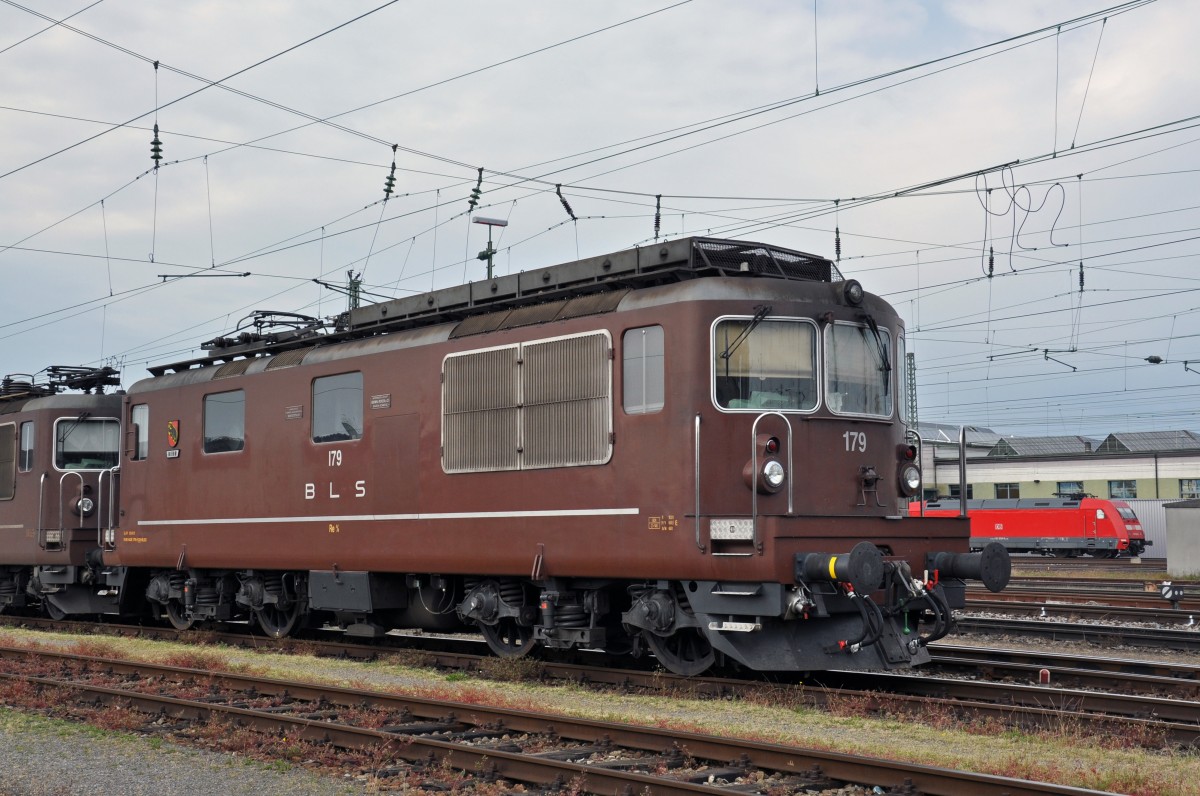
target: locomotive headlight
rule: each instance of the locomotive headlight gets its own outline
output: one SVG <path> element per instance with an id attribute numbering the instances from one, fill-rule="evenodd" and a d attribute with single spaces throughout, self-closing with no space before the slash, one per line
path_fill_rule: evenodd
<path id="1" fill-rule="evenodd" d="M 88 517 L 94 512 L 95 506 L 94 501 L 90 498 L 85 496 L 81 496 L 72 501 L 70 507 L 71 511 L 76 515 L 82 517 Z"/>
<path id="2" fill-rule="evenodd" d="M 849 305 L 857 307 L 862 304 L 864 297 L 864 291 L 860 283 L 856 280 L 851 279 L 845 282 L 843 290 L 843 294 L 846 301 Z"/>
<path id="3" fill-rule="evenodd" d="M 902 467 L 900 471 L 900 487 L 903 494 L 909 497 L 915 496 L 919 491 L 921 487 L 921 474 L 919 468 L 914 465 L 909 464 Z"/>
<path id="4" fill-rule="evenodd" d="M 769 460 L 763 465 L 762 472 L 763 478 L 767 486 L 772 489 L 777 489 L 783 484 L 786 475 L 784 466 L 777 460 Z"/>

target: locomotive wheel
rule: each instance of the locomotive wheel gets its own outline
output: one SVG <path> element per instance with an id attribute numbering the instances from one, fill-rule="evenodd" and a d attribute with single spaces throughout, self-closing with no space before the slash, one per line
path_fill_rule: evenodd
<path id="1" fill-rule="evenodd" d="M 674 673 L 683 676 L 693 676 L 698 675 L 710 668 L 715 660 L 715 654 L 709 641 L 698 628 L 686 627 L 678 629 L 670 636 L 662 637 L 648 631 L 643 632 L 643 636 L 654 655 L 665 668 Z"/>
<path id="2" fill-rule="evenodd" d="M 535 645 L 533 641 L 533 627 L 519 625 L 511 616 L 500 619 L 495 625 L 481 624 L 480 629 L 488 645 L 497 656 L 508 658 L 519 658 L 529 653 Z"/>
<path id="3" fill-rule="evenodd" d="M 66 616 L 66 612 L 53 603 L 48 599 L 43 599 L 42 604 L 42 608 L 45 615 L 55 621 L 60 621 Z"/>
<path id="4" fill-rule="evenodd" d="M 254 614 L 260 626 L 268 636 L 278 639 L 289 635 L 295 626 L 300 614 L 300 602 L 293 602 L 289 608 L 281 608 L 276 604 L 266 604 L 260 609 L 255 609 Z"/>
<path id="5" fill-rule="evenodd" d="M 195 624 L 195 620 L 186 616 L 185 607 L 177 600 L 173 599 L 168 601 L 165 607 L 166 616 L 171 625 L 177 630 L 183 631 L 189 629 Z"/>

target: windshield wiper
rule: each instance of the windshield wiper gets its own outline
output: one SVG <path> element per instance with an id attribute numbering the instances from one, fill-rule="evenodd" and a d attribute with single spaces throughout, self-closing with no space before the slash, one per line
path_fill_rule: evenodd
<path id="1" fill-rule="evenodd" d="M 737 349 L 751 333 L 765 318 L 771 312 L 772 307 L 768 305 L 758 305 L 755 307 L 756 313 L 741 333 L 727 345 L 723 352 L 719 355 L 721 359 L 728 360 Z"/>
<path id="2" fill-rule="evenodd" d="M 85 420 L 89 418 L 91 413 L 86 411 L 82 411 L 78 415 L 70 424 L 60 428 L 58 439 L 58 444 L 60 448 L 64 445 L 66 440 L 76 428 L 78 428 Z"/>
<path id="3" fill-rule="evenodd" d="M 876 345 L 876 349 L 881 365 L 880 369 L 884 374 L 883 386 L 885 395 L 889 394 L 890 380 L 890 373 L 892 369 L 887 345 L 884 341 L 881 333 L 872 315 L 867 314 L 863 316 L 872 334 Z"/>

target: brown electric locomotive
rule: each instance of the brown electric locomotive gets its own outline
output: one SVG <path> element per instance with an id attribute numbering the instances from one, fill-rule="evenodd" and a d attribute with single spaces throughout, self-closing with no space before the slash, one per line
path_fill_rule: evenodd
<path id="1" fill-rule="evenodd" d="M 102 539 L 108 591 L 120 592 L 120 612 L 144 605 L 181 628 L 206 619 L 254 618 L 271 636 L 287 635 L 300 623 L 334 623 L 366 636 L 401 627 L 443 629 L 477 626 L 496 653 L 516 657 L 539 645 L 654 654 L 667 669 L 691 675 L 725 661 L 758 670 L 901 667 L 928 660 L 924 644 L 946 632 L 968 577 L 999 590 L 1008 581 L 1008 554 L 999 547 L 968 554 L 968 524 L 955 519 L 903 518 L 905 502 L 920 491 L 920 474 L 904 421 L 903 325 L 893 309 L 820 257 L 754 243 L 692 237 L 353 309 L 329 334 L 293 315 L 282 330 L 260 315 L 253 331 L 211 342 L 203 358 L 156 368 L 126 396 L 120 518 Z"/>
<path id="2" fill-rule="evenodd" d="M 115 610 L 117 592 L 106 586 L 99 552 L 103 532 L 115 524 L 122 401 L 121 395 L 103 395 L 104 387 L 120 384 L 116 370 L 55 366 L 47 369 L 45 381 L 36 382 L 33 376 L 16 374 L 0 379 L 0 611 L 37 606 L 56 619 L 68 613 L 102 613 Z M 59 394 L 68 389 L 84 390 L 84 394 Z"/>

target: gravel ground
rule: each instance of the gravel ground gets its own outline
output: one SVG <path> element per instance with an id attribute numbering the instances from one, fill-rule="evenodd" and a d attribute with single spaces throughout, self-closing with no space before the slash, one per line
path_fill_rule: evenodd
<path id="1" fill-rule="evenodd" d="M 1121 748 L 1092 749 L 1093 740 L 1051 742 L 1019 733 L 980 736 L 955 730 L 942 731 L 935 723 L 864 718 L 853 712 L 830 716 L 820 712 L 723 701 L 626 695 L 561 684 L 546 686 L 523 682 L 497 682 L 405 667 L 387 659 L 372 664 L 258 653 L 221 648 L 188 647 L 173 656 L 217 658 L 228 663 L 270 670 L 274 677 L 302 679 L 315 678 L 338 685 L 387 690 L 402 689 L 486 704 L 499 700 L 514 706 L 619 721 L 665 722 L 710 733 L 724 732 L 803 746 L 820 746 L 835 737 L 840 751 L 923 760 L 935 765 L 954 765 L 955 760 L 972 760 L 973 766 L 996 773 L 1031 772 L 1036 780 L 1046 778 L 1126 793 L 1200 796 L 1200 758 L 1155 755 Z M 231 794 L 337 794 L 376 793 L 376 782 L 316 774 L 297 768 L 283 771 L 239 757 L 169 745 L 160 739 L 108 733 L 0 710 L 0 796 L 65 796 L 69 794 Z M 156 656 L 162 642 L 70 637 L 9 630 L 0 633 L 2 640 L 33 639 L 49 644 L 98 646 L 106 649 L 76 650 L 122 657 Z M 1002 647 L 1045 649 L 1043 641 L 958 635 L 952 642 Z M 1055 651 L 1076 647 L 1085 654 L 1101 654 L 1095 646 L 1054 644 Z M 1143 651 L 1123 653 L 1131 658 L 1172 657 Z M 1098 782 L 1091 773 L 1113 771 Z M 1199 662 L 1198 654 L 1178 658 Z M 180 665 L 205 665 L 170 659 Z"/>
<path id="2" fill-rule="evenodd" d="M 196 796 L 204 794 L 254 794 L 258 796 L 343 796 L 375 792 L 368 782 L 323 777 L 301 769 L 278 770 L 237 756 L 211 753 L 159 742 L 155 739 L 95 731 L 78 725 L 0 710 L 0 796 L 70 796 L 100 793 L 128 796 Z"/>

